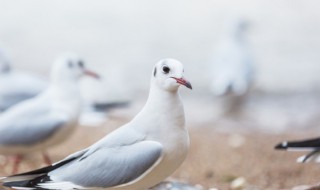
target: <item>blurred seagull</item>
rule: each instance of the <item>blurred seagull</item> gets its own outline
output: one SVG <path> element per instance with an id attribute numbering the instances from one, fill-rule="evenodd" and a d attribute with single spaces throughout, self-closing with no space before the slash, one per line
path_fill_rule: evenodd
<path id="1" fill-rule="evenodd" d="M 179 61 L 172 59 L 165 59 L 158 62 L 153 69 L 151 80 L 151 86 L 148 99 L 143 109 L 133 120 L 109 134 L 99 141 L 88 148 L 75 153 L 67 157 L 63 160 L 52 165 L 44 168 L 29 172 L 8 177 L 1 180 L 5 186 L 20 189 L 57 189 L 62 190 L 102 188 L 124 190 L 140 190 L 149 188 L 159 183 L 174 172 L 181 164 L 184 160 L 187 154 L 189 146 L 189 138 L 187 129 L 185 127 L 185 122 L 183 105 L 178 92 L 179 85 L 183 85 L 191 89 L 191 84 L 183 78 L 184 67 Z"/>
<path id="2" fill-rule="evenodd" d="M 222 36 L 221 41 L 218 45 L 216 49 L 212 63 L 211 78 L 212 76 L 211 91 L 214 95 L 219 97 L 222 96 L 232 97 L 233 98 L 230 106 L 237 106 L 242 102 L 250 87 L 253 81 L 253 64 L 252 57 L 248 49 L 246 41 L 244 34 L 248 24 L 245 20 L 243 20 L 239 19 L 234 19 L 227 25 L 227 29 L 224 36 Z M 233 109 L 233 107 L 229 109 Z"/>
<path id="3" fill-rule="evenodd" d="M 11 68 L 9 60 L 2 50 L 0 50 L 0 111 L 3 111 L 16 104 L 27 99 L 33 98 L 35 96 L 46 89 L 48 85 L 47 81 L 35 75 L 24 72 L 15 71 Z"/>
<path id="4" fill-rule="evenodd" d="M 105 123 L 109 118 L 111 112 L 115 110 L 124 109 L 130 107 L 130 100 L 126 97 L 131 97 L 129 94 L 130 87 L 121 85 L 119 84 L 126 84 L 126 82 L 121 82 L 127 77 L 120 77 L 122 74 L 122 70 L 120 71 L 108 68 L 108 74 L 102 75 L 99 81 L 93 80 L 89 78 L 81 81 L 81 94 L 84 102 L 83 107 L 83 111 L 80 117 L 80 125 L 82 126 L 99 127 Z"/>
<path id="5" fill-rule="evenodd" d="M 214 95 L 219 96 L 225 95 L 228 93 L 232 93 L 237 96 L 240 96 L 245 94 L 249 88 L 253 78 L 253 71 L 252 58 L 249 51 L 247 47 L 246 41 L 244 37 L 245 31 L 248 23 L 243 20 L 237 19 L 229 23 L 226 34 L 226 36 L 222 37 L 220 44 L 217 48 L 213 62 L 212 77 L 213 77 L 211 89 Z"/>
<path id="6" fill-rule="evenodd" d="M 302 156 L 297 159 L 297 162 L 301 162 L 300 163 L 312 161 L 312 160 L 316 162 L 320 162 L 320 138 L 312 138 L 314 139 L 310 139 L 298 141 L 285 141 L 275 146 L 275 149 L 281 150 L 294 151 L 307 151 L 311 152 L 306 155 Z"/>
<path id="7" fill-rule="evenodd" d="M 80 125 L 83 126 L 98 127 L 102 125 L 103 125 L 103 123 L 107 121 L 108 117 L 108 112 L 109 114 L 111 110 L 119 109 L 123 109 L 129 107 L 130 103 L 129 101 L 125 101 L 113 102 L 109 101 L 111 102 L 96 102 L 92 103 L 88 102 L 83 106 L 83 110 L 79 120 Z"/>
<path id="8" fill-rule="evenodd" d="M 51 75 L 51 84 L 46 90 L 34 98 L 25 101 L 10 108 L 0 116 L 0 154 L 7 155 L 16 155 L 13 169 L 13 173 L 17 172 L 20 161 L 25 154 L 29 154 L 36 151 L 42 151 L 46 163 L 51 164 L 50 159 L 44 151 L 49 147 L 60 143 L 67 139 L 77 124 L 77 122 L 81 107 L 81 101 L 77 82 L 80 77 L 84 75 L 89 75 L 97 78 L 98 76 L 94 73 L 86 69 L 82 60 L 75 55 L 71 54 L 60 58 L 54 63 Z"/>

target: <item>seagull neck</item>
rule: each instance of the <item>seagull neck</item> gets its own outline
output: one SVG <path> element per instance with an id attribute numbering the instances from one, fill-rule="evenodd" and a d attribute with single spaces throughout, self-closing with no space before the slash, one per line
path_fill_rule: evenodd
<path id="1" fill-rule="evenodd" d="M 155 87 L 151 87 L 148 99 L 144 107 L 136 119 L 149 120 L 145 118 L 148 118 L 155 121 L 159 120 L 164 120 L 170 123 L 174 123 L 174 125 L 180 128 L 184 128 L 185 126 L 184 108 L 179 94 L 177 90 L 173 91 L 166 91 L 162 89 Z"/>
<path id="2" fill-rule="evenodd" d="M 78 110 L 79 107 L 80 109 L 81 103 L 80 90 L 77 83 L 74 81 L 61 81 L 58 83 L 53 82 L 52 87 L 51 85 L 54 106 L 62 109 L 63 110 L 70 112 L 70 114 L 73 114 L 74 110 Z"/>
<path id="3" fill-rule="evenodd" d="M 165 91 L 156 87 L 154 88 L 151 87 L 148 99 L 145 105 L 138 115 L 133 119 L 133 123 L 137 123 L 136 126 L 147 133 L 151 131 L 156 131 L 160 130 L 166 132 L 169 130 L 177 129 L 181 130 L 185 130 L 185 119 L 183 105 L 179 95 L 178 91 Z"/>
<path id="4" fill-rule="evenodd" d="M 177 90 L 169 91 L 161 89 L 158 87 L 154 85 L 150 88 L 149 97 L 148 95 L 147 105 L 156 106 L 157 106 L 158 103 L 160 107 L 161 106 L 170 105 L 170 103 L 180 103 L 180 95 L 179 97 L 178 88 Z"/>
<path id="5" fill-rule="evenodd" d="M 230 31 L 229 30 L 228 38 L 232 39 L 231 40 L 240 42 L 244 41 L 244 31 L 240 30 L 242 29 L 237 28 L 235 29 L 234 29 Z"/>

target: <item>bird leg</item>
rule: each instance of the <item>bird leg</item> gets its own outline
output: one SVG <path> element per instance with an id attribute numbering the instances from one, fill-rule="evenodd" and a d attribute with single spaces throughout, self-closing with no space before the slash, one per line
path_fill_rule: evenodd
<path id="1" fill-rule="evenodd" d="M 51 165 L 52 163 L 52 162 L 49 156 L 46 152 L 42 152 L 43 159 L 45 164 L 47 165 Z"/>
<path id="2" fill-rule="evenodd" d="M 15 157 L 14 155 L 13 162 L 14 160 L 12 174 L 16 174 L 18 172 L 19 166 L 21 162 L 21 161 L 23 158 L 23 156 L 21 155 L 16 155 Z"/>

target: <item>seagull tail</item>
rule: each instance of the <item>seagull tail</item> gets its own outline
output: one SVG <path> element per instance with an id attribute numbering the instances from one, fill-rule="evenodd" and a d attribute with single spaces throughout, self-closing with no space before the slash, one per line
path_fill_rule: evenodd
<path id="1" fill-rule="evenodd" d="M 312 150 L 320 148 L 320 138 L 313 138 L 315 139 L 311 139 L 300 141 L 293 141 L 289 142 L 285 141 L 276 145 L 275 148 L 275 149 L 282 150 L 295 150 L 299 151 L 308 150 Z"/>
<path id="2" fill-rule="evenodd" d="M 49 176 L 47 174 L 52 171 L 78 158 L 76 157 L 72 157 L 69 159 L 67 159 L 52 165 L 42 168 L 28 172 L 10 176 L 8 177 L 0 178 L 0 182 L 3 186 L 7 187 L 11 187 L 17 189 L 44 189 L 37 186 L 39 183 L 43 183 L 51 180 Z"/>
<path id="3" fill-rule="evenodd" d="M 12 181 L 4 182 L 2 186 L 9 187 L 20 190 L 38 189 L 43 189 L 43 188 L 36 186 L 40 183 L 47 182 L 45 181 L 50 181 L 50 177 L 45 174 L 37 177 L 33 178 L 29 180 Z"/>
<path id="4" fill-rule="evenodd" d="M 304 163 L 309 162 L 313 160 L 316 162 L 320 162 L 320 150 L 318 149 L 316 150 L 315 150 L 306 155 L 299 157 L 297 160 L 298 163 Z"/>

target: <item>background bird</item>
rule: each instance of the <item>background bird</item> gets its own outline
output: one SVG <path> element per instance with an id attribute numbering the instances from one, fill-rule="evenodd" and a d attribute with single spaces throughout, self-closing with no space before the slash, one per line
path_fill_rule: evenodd
<path id="1" fill-rule="evenodd" d="M 23 155 L 32 153 L 36 151 L 43 151 L 44 160 L 47 164 L 51 163 L 49 158 L 45 152 L 47 148 L 60 143 L 67 139 L 77 125 L 78 118 L 81 108 L 81 100 L 77 81 L 84 75 L 88 75 L 98 77 L 96 74 L 86 69 L 82 60 L 77 55 L 69 54 L 59 58 L 54 64 L 52 69 L 50 86 L 43 92 L 37 96 L 14 106 L 9 109 L 0 116 L 0 154 L 7 155 L 15 155 L 15 159 L 13 169 L 13 173 L 17 172 L 19 164 Z"/>
<path id="2" fill-rule="evenodd" d="M 312 138 L 314 139 L 309 139 L 297 141 L 285 141 L 275 146 L 275 149 L 279 150 L 296 151 L 308 151 L 311 152 L 307 154 L 298 158 L 297 161 L 298 162 L 307 162 L 311 161 L 320 162 L 320 138 Z"/>
<path id="3" fill-rule="evenodd" d="M 245 20 L 239 18 L 235 18 L 230 21 L 226 23 L 226 28 L 214 52 L 210 76 L 211 76 L 211 91 L 214 96 L 218 97 L 222 97 L 227 100 L 223 102 L 222 108 L 224 107 L 226 113 L 237 111 L 241 107 L 242 103 L 250 88 L 253 82 L 253 59 L 250 51 L 247 46 L 247 41 L 245 37 L 246 31 L 248 24 Z"/>
<path id="4" fill-rule="evenodd" d="M 0 49 L 0 111 L 3 111 L 16 104 L 22 101 L 32 98 L 37 95 L 43 91 L 47 88 L 48 84 L 46 80 L 34 74 L 29 73 L 15 70 L 11 67 L 10 59 L 5 55 L 4 51 Z"/>
<path id="5" fill-rule="evenodd" d="M 157 63 L 153 70 L 151 80 L 151 85 L 148 99 L 143 109 L 136 116 L 133 120 L 109 134 L 99 141 L 88 148 L 75 153 L 69 156 L 63 160 L 48 167 L 2 179 L 5 186 L 21 189 L 31 188 L 42 189 L 58 189 L 62 190 L 100 188 L 111 188 L 137 190 L 146 189 L 159 183 L 174 172 L 181 164 L 186 157 L 189 146 L 189 137 L 187 129 L 185 127 L 184 108 L 178 92 L 179 85 L 183 85 L 191 89 L 191 84 L 183 78 L 184 67 L 179 61 L 172 59 L 164 59 Z"/>

